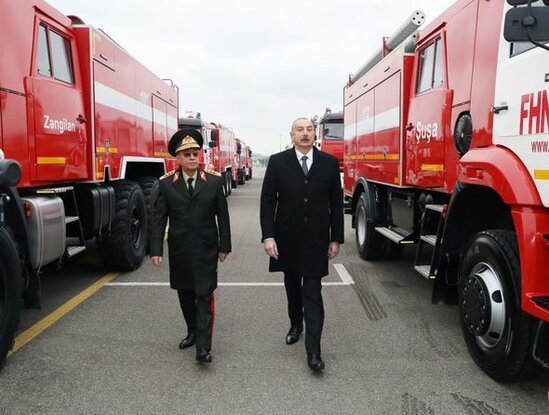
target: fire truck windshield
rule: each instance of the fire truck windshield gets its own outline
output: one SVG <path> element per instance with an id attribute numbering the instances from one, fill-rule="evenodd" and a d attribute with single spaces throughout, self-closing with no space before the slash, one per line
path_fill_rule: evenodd
<path id="1" fill-rule="evenodd" d="M 323 127 L 324 129 L 324 139 L 331 140 L 343 139 L 343 124 L 340 122 L 326 122 Z"/>

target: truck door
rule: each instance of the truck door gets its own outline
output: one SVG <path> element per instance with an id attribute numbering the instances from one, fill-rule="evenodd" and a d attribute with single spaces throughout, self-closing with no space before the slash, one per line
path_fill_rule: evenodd
<path id="1" fill-rule="evenodd" d="M 445 72 L 442 36 L 439 34 L 416 52 L 414 73 L 416 74 L 412 86 L 408 122 L 406 126 L 406 148 L 407 152 L 406 165 L 407 184 L 424 187 L 442 187 L 445 167 L 444 160 L 445 135 L 447 130 L 445 126 L 449 119 L 451 107 L 450 103 L 451 93 L 448 89 L 445 79 Z"/>
<path id="2" fill-rule="evenodd" d="M 39 181 L 78 179 L 84 179 L 88 177 L 86 150 L 87 134 L 81 79 L 76 70 L 78 64 L 74 38 L 60 27 L 40 16 L 36 25 L 35 57 L 32 74 L 27 80 L 29 116 L 35 118 L 28 123 L 34 126 L 34 143 L 30 142 L 29 163 L 34 166 L 33 179 Z"/>
<path id="3" fill-rule="evenodd" d="M 493 143 L 507 148 L 515 153 L 528 170 L 537 189 L 545 207 L 549 207 L 549 168 L 548 164 L 549 146 L 549 95 L 548 84 L 549 52 L 528 42 L 518 42 L 511 44 L 505 40 L 502 35 L 500 42 L 496 80 L 495 99 L 493 105 Z M 545 7 L 541 2 L 531 6 L 535 7 Z"/>

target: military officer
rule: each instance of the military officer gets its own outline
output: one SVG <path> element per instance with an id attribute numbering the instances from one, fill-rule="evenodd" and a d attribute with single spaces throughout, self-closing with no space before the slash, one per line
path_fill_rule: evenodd
<path id="1" fill-rule="evenodd" d="M 223 185 L 219 172 L 198 169 L 198 155 L 204 139 L 198 130 L 187 128 L 180 130 L 171 137 L 168 148 L 171 155 L 175 156 L 180 164 L 179 168 L 160 178 L 160 189 L 152 231 L 150 252 L 152 263 L 156 266 L 161 266 L 163 254 L 163 238 L 168 218 L 170 223 L 168 234 L 168 243 L 170 278 L 170 288 L 177 290 L 182 311 L 187 325 L 188 333 L 178 347 L 186 348 L 196 344 L 196 360 L 200 362 L 212 362 L 211 347 L 214 313 L 214 291 L 217 286 L 217 272 L 218 260 L 223 262 L 231 251 L 230 221 L 227 203 L 223 191 Z"/>

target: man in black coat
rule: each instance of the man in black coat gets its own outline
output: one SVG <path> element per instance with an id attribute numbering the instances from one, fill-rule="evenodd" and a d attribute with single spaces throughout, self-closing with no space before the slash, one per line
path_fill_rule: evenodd
<path id="1" fill-rule="evenodd" d="M 324 311 L 321 290 L 321 278 L 328 274 L 328 261 L 336 257 L 344 240 L 342 191 L 337 158 L 314 148 L 315 128 L 310 119 L 300 117 L 292 125 L 290 133 L 294 147 L 270 157 L 262 186 L 260 213 L 262 236 L 265 251 L 270 257 L 269 272 L 283 271 L 291 327 L 286 337 L 286 344 L 296 343 L 302 331 L 304 317 L 306 330 L 305 343 L 308 366 L 315 371 L 323 370 L 325 365 L 321 357 L 320 343 L 324 319 Z"/>
<path id="2" fill-rule="evenodd" d="M 214 315 L 214 291 L 217 286 L 217 270 L 218 260 L 223 262 L 231 251 L 230 223 L 227 202 L 223 192 L 223 184 L 219 173 L 198 169 L 198 155 L 203 142 L 203 137 L 196 129 L 187 128 L 179 130 L 169 141 L 169 152 L 180 162 L 180 168 L 168 173 L 160 179 L 160 189 L 152 231 L 150 254 L 154 266 L 160 266 L 162 262 L 164 234 L 168 217 L 170 222 L 168 237 L 170 276 L 170 287 L 177 290 L 181 307 L 188 330 L 188 334 L 178 346 L 183 349 L 196 344 L 196 359 L 200 362 L 211 362 L 211 343 Z"/>

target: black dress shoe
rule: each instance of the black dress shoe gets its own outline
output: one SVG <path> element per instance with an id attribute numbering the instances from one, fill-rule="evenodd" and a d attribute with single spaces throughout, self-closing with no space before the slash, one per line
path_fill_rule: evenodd
<path id="1" fill-rule="evenodd" d="M 195 334 L 191 332 L 181 341 L 179 345 L 179 349 L 184 349 L 194 345 L 195 341 Z"/>
<path id="2" fill-rule="evenodd" d="M 208 350 L 204 349 L 201 349 L 197 351 L 196 358 L 197 361 L 202 362 L 208 363 L 212 362 L 212 358 L 211 354 Z"/>
<path id="3" fill-rule="evenodd" d="M 287 334 L 286 339 L 286 344 L 290 345 L 295 343 L 298 341 L 303 329 L 302 325 L 298 327 L 291 327 Z"/>
<path id="4" fill-rule="evenodd" d="M 321 371 L 325 368 L 325 364 L 319 354 L 308 354 L 307 357 L 307 363 L 310 369 L 316 372 L 320 372 Z"/>

